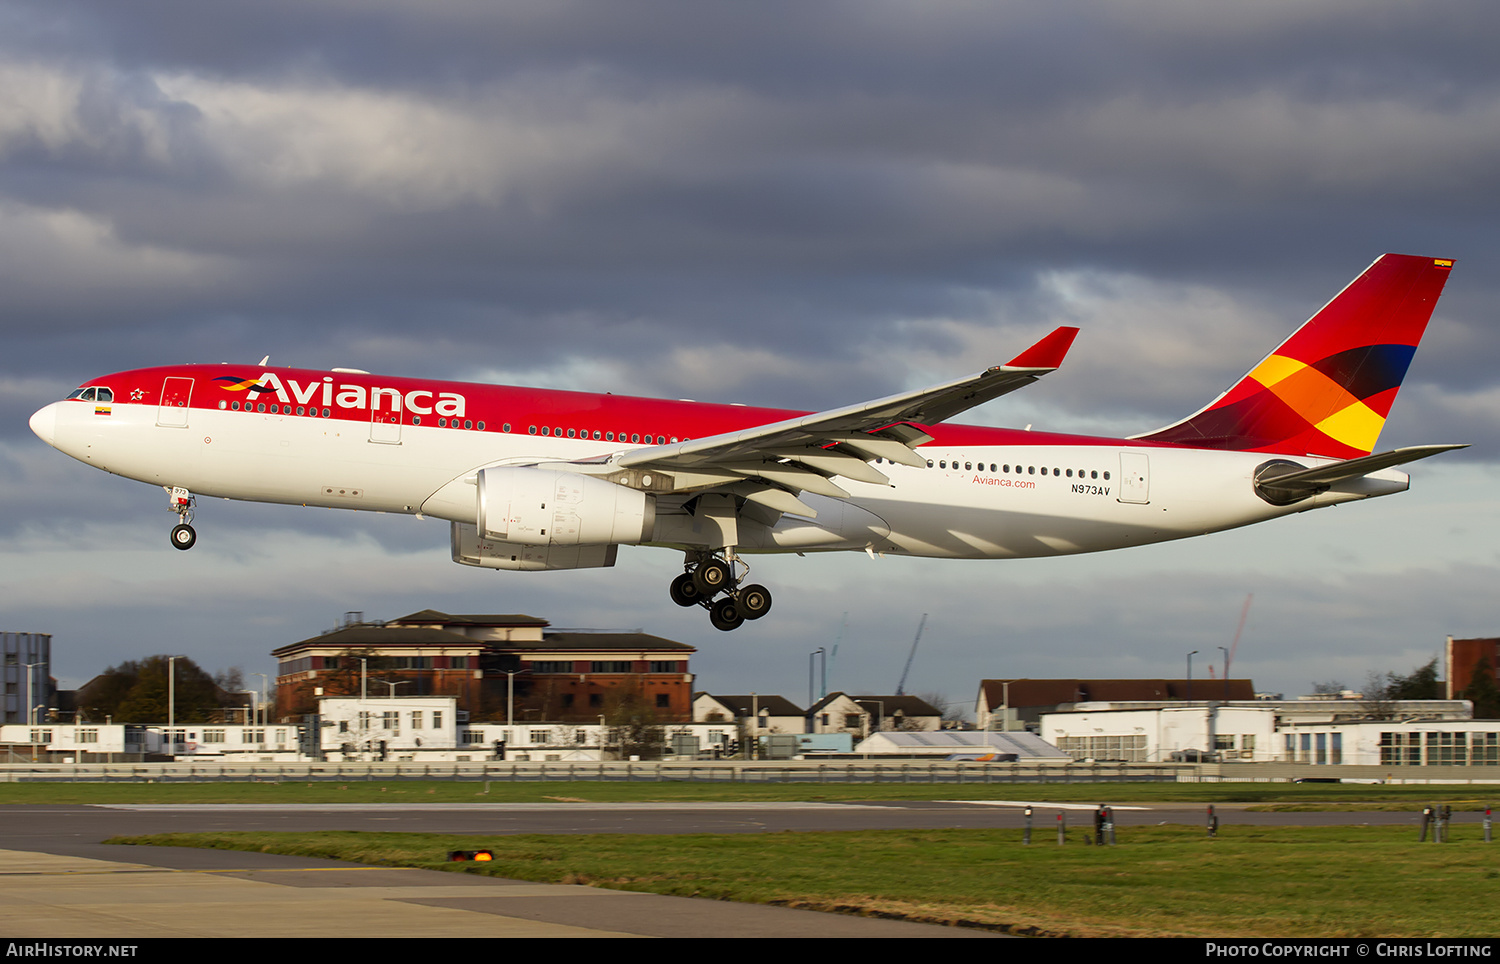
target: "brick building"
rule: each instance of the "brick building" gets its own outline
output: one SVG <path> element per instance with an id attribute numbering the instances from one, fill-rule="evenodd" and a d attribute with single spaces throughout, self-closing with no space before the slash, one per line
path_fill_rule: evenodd
<path id="1" fill-rule="evenodd" d="M 550 630 L 548 620 L 521 614 L 456 615 L 427 610 L 382 623 L 352 620 L 335 630 L 272 650 L 279 663 L 276 700 L 277 719 L 313 713 L 319 697 L 359 697 L 363 688 L 368 696 L 452 696 L 471 722 L 505 722 L 512 712 L 516 721 L 589 721 L 630 708 L 649 712 L 659 722 L 689 722 L 692 716 L 692 676 L 688 664 L 695 647 L 647 634 Z"/>
<path id="2" fill-rule="evenodd" d="M 1448 699 L 1461 698 L 1470 688 L 1481 663 L 1485 664 L 1490 681 L 1500 685 L 1500 638 L 1480 638 L 1458 639 L 1447 637 L 1445 658 L 1447 666 L 1445 690 Z"/>

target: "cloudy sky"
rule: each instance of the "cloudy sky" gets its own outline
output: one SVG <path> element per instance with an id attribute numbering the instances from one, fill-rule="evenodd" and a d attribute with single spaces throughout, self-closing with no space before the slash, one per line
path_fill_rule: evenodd
<path id="1" fill-rule="evenodd" d="M 386 619 L 418 609 L 532 613 L 565 627 L 631 627 L 694 644 L 703 688 L 807 697 L 807 653 L 839 642 L 830 685 L 854 691 L 894 691 L 921 613 L 931 613 L 907 689 L 971 702 L 980 677 L 1179 676 L 1195 648 L 1195 676 L 1232 641 L 1246 596 L 1255 594 L 1233 669 L 1265 690 L 1297 694 L 1326 679 L 1361 685 L 1370 671 L 1408 671 L 1439 652 L 1445 635 L 1500 635 L 1492 593 L 1500 575 L 1500 332 L 1496 326 L 1500 209 L 1500 9 L 1486 0 L 1265 0 L 1237 5 L 1185 2 L 505 2 L 470 0 L 276 0 L 209 7 L 179 0 L 0 2 L 0 629 L 54 634 L 54 675 L 74 686 L 113 663 L 157 652 L 187 653 L 207 668 L 274 674 L 269 649 L 329 629 L 346 610 Z M 666 599 L 676 553 L 626 547 L 615 570 L 528 574 L 471 570 L 449 562 L 444 522 L 213 501 L 199 505 L 197 548 L 173 552 L 162 491 L 92 471 L 45 446 L 26 429 L 30 413 L 99 373 L 183 361 L 272 363 L 822 409 L 920 386 L 1002 361 L 1059 323 L 1084 329 L 1063 371 L 974 413 L 974 421 L 1115 435 L 1149 430 L 1191 412 L 1229 384 L 1384 251 L 1458 259 L 1381 445 L 1460 441 L 1474 448 L 1414 466 L 1411 492 L 1188 542 L 1078 558 L 988 563 L 841 556 L 752 560 L 777 599 L 771 617 L 726 635 Z"/>

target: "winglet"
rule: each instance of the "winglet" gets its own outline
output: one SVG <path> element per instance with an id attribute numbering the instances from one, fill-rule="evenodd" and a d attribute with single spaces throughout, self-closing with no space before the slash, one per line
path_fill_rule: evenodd
<path id="1" fill-rule="evenodd" d="M 1007 363 L 1002 367 L 1009 368 L 1019 368 L 1056 369 L 1060 366 L 1079 331 L 1077 327 L 1064 326 L 1056 329 Z"/>

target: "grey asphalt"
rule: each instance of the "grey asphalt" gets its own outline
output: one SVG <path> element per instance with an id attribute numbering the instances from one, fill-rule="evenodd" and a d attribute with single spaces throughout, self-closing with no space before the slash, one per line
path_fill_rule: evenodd
<path id="1" fill-rule="evenodd" d="M 1023 826 L 1019 807 L 952 801 L 890 804 L 509 804 L 0 806 L 0 937 L 102 938 L 165 937 L 828 937 L 984 938 L 996 936 L 982 931 L 764 906 L 641 894 L 409 869 L 376 868 L 334 861 L 237 852 L 103 845 L 112 835 L 221 830 L 374 830 L 480 834 L 541 833 L 753 833 L 770 831 Z M 1220 824 L 1289 825 L 1416 824 L 1412 813 L 1256 813 L 1220 806 Z M 1115 808 L 1119 828 L 1160 823 L 1203 823 L 1202 807 Z M 1037 803 L 1034 822 L 1039 833 L 1050 833 L 1062 807 Z M 1090 821 L 1088 808 L 1066 810 L 1068 825 L 1080 829 Z M 1461 822 L 1476 822 L 1478 814 L 1460 814 Z"/>

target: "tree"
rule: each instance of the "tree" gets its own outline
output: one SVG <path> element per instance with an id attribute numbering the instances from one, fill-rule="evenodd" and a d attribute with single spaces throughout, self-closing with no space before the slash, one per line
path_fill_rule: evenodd
<path id="1" fill-rule="evenodd" d="M 1392 673 L 1388 675 L 1387 698 L 1394 700 L 1431 700 L 1443 698 L 1443 686 L 1438 677 L 1437 658 L 1435 657 L 1426 664 L 1416 669 L 1410 675 L 1402 676 Z"/>
<path id="2" fill-rule="evenodd" d="M 1496 675 L 1487 658 L 1482 656 L 1474 669 L 1470 684 L 1459 696 L 1473 702 L 1473 714 L 1475 719 L 1500 719 L 1500 686 L 1497 686 Z"/>
<path id="3" fill-rule="evenodd" d="M 643 759 L 658 759 L 665 741 L 663 729 L 659 723 L 655 710 L 643 693 L 634 689 L 614 692 L 606 698 L 603 708 L 604 723 L 608 730 L 606 739 L 609 744 L 617 747 L 621 758 L 637 756 Z"/>
<path id="4" fill-rule="evenodd" d="M 170 706 L 175 706 L 175 721 L 181 723 L 208 722 L 223 718 L 223 707 L 239 705 L 239 701 L 216 685 L 213 677 L 188 658 L 157 655 L 140 660 L 131 660 L 109 668 L 78 692 L 78 705 L 83 716 L 95 720 L 109 718 L 117 722 L 156 723 L 168 720 Z"/>

